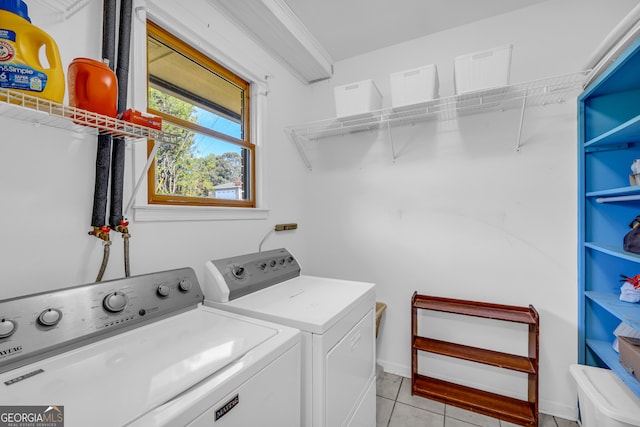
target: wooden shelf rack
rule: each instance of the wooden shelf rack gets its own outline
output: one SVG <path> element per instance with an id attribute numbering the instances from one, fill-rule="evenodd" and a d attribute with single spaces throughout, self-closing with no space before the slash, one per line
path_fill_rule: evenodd
<path id="1" fill-rule="evenodd" d="M 520 307 L 420 295 L 415 292 L 412 298 L 412 394 L 459 407 L 523 426 L 538 426 L 538 370 L 539 348 L 539 316 L 534 306 Z M 429 310 L 524 324 L 528 325 L 528 357 L 521 356 L 418 336 L 418 310 Z M 527 401 L 485 391 L 419 374 L 418 369 L 418 352 L 426 352 L 469 361 L 524 373 L 528 375 Z"/>

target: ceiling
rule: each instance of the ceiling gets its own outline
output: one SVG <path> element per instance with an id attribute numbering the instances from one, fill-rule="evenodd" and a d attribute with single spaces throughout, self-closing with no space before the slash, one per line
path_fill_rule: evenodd
<path id="1" fill-rule="evenodd" d="M 322 2 L 310 0 L 284 0 L 289 7 L 329 54 L 334 61 L 338 61 L 368 52 L 493 16 L 506 13 L 547 0 L 322 0 Z"/>

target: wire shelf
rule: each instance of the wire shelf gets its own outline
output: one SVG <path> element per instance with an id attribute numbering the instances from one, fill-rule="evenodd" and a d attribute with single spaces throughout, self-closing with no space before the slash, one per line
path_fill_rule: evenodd
<path id="1" fill-rule="evenodd" d="M 99 134 L 107 134 L 120 137 L 143 138 L 174 144 L 179 143 L 183 138 L 178 135 L 168 134 L 155 129 L 139 125 L 69 106 L 64 105 L 23 93 L 0 87 L 0 116 L 11 118 L 40 125 L 54 127 L 76 132 Z"/>
<path id="2" fill-rule="evenodd" d="M 569 95 L 582 91 L 589 72 L 588 70 L 569 74 L 501 87 L 478 91 L 437 99 L 423 103 L 396 108 L 378 110 L 356 116 L 345 117 L 318 121 L 296 126 L 285 127 L 285 131 L 296 147 L 307 168 L 311 171 L 311 165 L 305 150 L 306 143 L 324 138 L 344 135 L 352 133 L 383 128 L 387 129 L 391 139 L 390 128 L 394 126 L 417 123 L 432 120 L 443 121 L 481 112 L 521 108 L 520 127 L 516 148 L 520 150 L 520 136 L 525 107 L 563 103 Z M 396 157 L 392 139 L 391 142 L 394 162 Z"/>
<path id="3" fill-rule="evenodd" d="M 584 71 L 545 79 L 436 99 L 428 102 L 399 108 L 384 109 L 361 115 L 335 119 L 329 119 L 286 128 L 287 132 L 294 138 L 299 138 L 305 141 L 318 139 L 366 130 L 374 130 L 383 126 L 413 123 L 430 120 L 452 120 L 464 115 L 493 110 L 502 110 L 510 108 L 519 108 L 526 99 L 526 106 L 553 104 L 564 102 L 569 93 L 582 90 L 588 71 Z"/>

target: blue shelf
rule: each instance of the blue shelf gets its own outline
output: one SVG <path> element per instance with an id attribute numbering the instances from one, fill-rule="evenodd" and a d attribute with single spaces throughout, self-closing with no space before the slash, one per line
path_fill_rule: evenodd
<path id="1" fill-rule="evenodd" d="M 591 81 L 579 99 L 596 98 L 622 92 L 630 92 L 640 88 L 640 82 L 637 70 L 640 65 L 640 38 L 638 38 L 621 54 L 617 58 L 609 67 L 592 82 Z"/>
<path id="2" fill-rule="evenodd" d="M 619 300 L 619 293 L 615 292 L 586 291 L 585 296 L 603 308 L 614 316 L 627 324 L 637 330 L 640 330 L 640 318 L 638 315 L 640 312 L 640 303 L 631 303 Z"/>
<path id="3" fill-rule="evenodd" d="M 585 142 L 585 149 L 597 146 L 611 145 L 623 143 L 635 142 L 640 141 L 640 115 L 633 118 L 611 130 L 597 137 Z"/>
<path id="4" fill-rule="evenodd" d="M 614 245 L 601 243 L 591 242 L 585 242 L 584 244 L 587 248 L 601 252 L 615 257 L 638 263 L 640 263 L 640 255 L 625 251 L 623 249 L 621 245 Z M 636 315 L 640 317 L 640 310 Z"/>
<path id="5" fill-rule="evenodd" d="M 640 186 L 626 186 L 628 187 L 623 187 L 604 190 L 587 192 L 584 197 L 593 198 L 598 198 L 603 197 L 601 198 L 624 196 L 631 196 L 636 195 L 640 196 Z"/>
<path id="6" fill-rule="evenodd" d="M 599 340 L 586 339 L 586 344 L 607 366 L 610 369 L 617 374 L 624 383 L 630 388 L 632 392 L 639 396 L 640 396 L 640 382 L 631 374 L 623 368 L 619 361 L 619 355 L 612 347 L 612 343 L 614 339 L 613 334 L 611 342 Z"/>
<path id="7" fill-rule="evenodd" d="M 618 353 L 610 346 L 615 339 L 613 332 L 621 320 L 640 332 L 640 305 L 619 300 L 619 286 L 616 281 L 620 273 L 632 274 L 640 268 L 640 255 L 624 251 L 622 245 L 622 237 L 631 219 L 640 213 L 640 186 L 627 186 L 630 162 L 640 157 L 640 75 L 640 38 L 638 38 L 603 72 L 588 86 L 578 98 L 579 123 L 578 130 L 578 148 L 579 152 L 578 173 L 578 355 L 579 363 L 595 364 L 610 368 L 640 398 L 640 383 L 620 365 Z"/>

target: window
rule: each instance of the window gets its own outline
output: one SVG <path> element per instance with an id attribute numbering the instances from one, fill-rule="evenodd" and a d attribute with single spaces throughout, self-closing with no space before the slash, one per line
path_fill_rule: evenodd
<path id="1" fill-rule="evenodd" d="M 148 112 L 163 118 L 163 132 L 179 136 L 177 143 L 159 143 L 154 163 L 149 170 L 148 189 L 148 204 L 247 207 L 255 207 L 255 146 L 251 143 L 249 100 L 250 84 L 230 71 L 153 23 L 147 22 L 147 58 Z M 148 148 L 149 153 L 154 144 L 150 140 Z"/>

